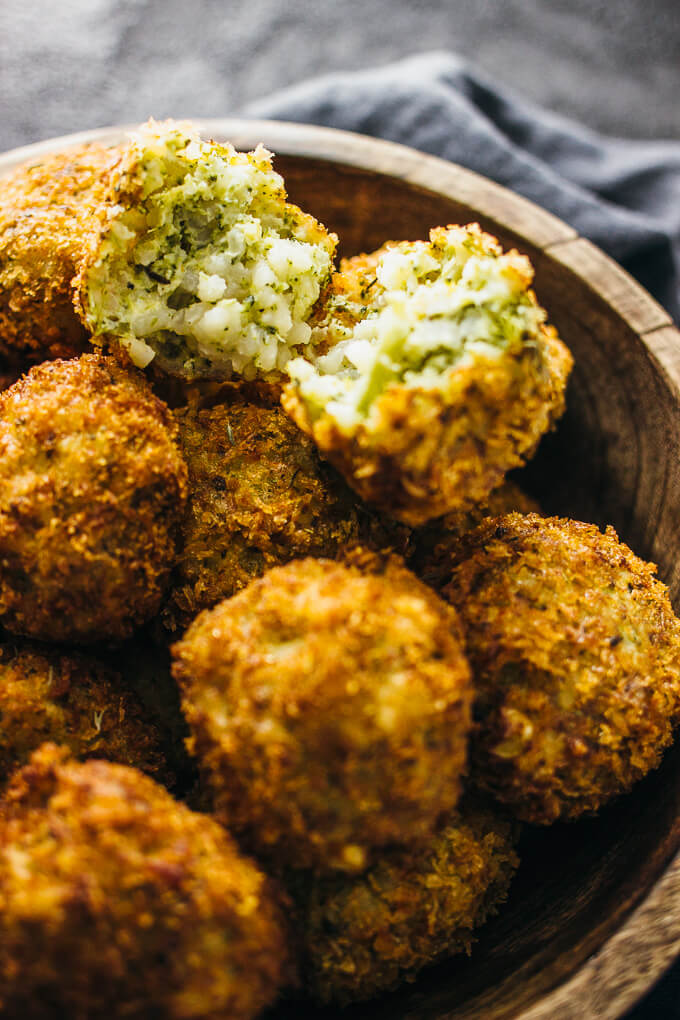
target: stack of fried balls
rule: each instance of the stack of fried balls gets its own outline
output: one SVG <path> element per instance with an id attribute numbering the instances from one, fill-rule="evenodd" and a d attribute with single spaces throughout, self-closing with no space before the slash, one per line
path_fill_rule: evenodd
<path id="1" fill-rule="evenodd" d="M 117 146 L 76 148 L 14 171 L 0 194 L 0 689 L 0 1015 L 26 1018 L 248 1020 L 283 995 L 341 1004 L 380 995 L 439 959 L 470 950 L 477 930 L 508 896 L 520 829 L 591 814 L 658 765 L 680 713 L 680 625 L 656 573 L 608 529 L 541 514 L 539 506 L 506 475 L 526 462 L 562 413 L 572 359 L 535 297 L 531 264 L 474 225 L 437 227 L 425 241 L 395 241 L 335 265 L 336 236 L 291 203 L 264 147 L 247 154 L 199 138 L 189 124 L 150 122 Z"/>

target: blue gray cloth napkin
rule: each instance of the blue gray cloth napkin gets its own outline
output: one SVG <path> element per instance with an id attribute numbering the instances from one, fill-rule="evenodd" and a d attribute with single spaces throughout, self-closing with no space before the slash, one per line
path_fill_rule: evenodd
<path id="1" fill-rule="evenodd" d="M 326 125 L 400 142 L 464 165 L 531 199 L 572 225 L 580 234 L 596 243 L 629 271 L 680 321 L 680 142 L 634 142 L 605 137 L 503 91 L 458 56 L 436 52 L 409 58 L 378 70 L 330 74 L 292 87 L 249 105 L 246 115 Z"/>
<path id="2" fill-rule="evenodd" d="M 503 91 L 459 57 L 446 53 L 429 53 L 366 72 L 329 74 L 303 83 L 249 105 L 246 115 L 326 125 L 396 141 L 466 166 L 521 194 L 556 214 L 618 261 L 650 291 L 680 323 L 680 141 L 635 142 L 605 137 Z M 680 1020 L 680 961 L 652 992 L 629 1015 L 627 1020 Z"/>

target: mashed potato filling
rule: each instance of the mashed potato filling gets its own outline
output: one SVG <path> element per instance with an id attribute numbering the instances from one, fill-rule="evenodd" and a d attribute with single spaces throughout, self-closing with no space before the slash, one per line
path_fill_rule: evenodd
<path id="1" fill-rule="evenodd" d="M 154 357 L 163 369 L 188 377 L 242 375 L 248 378 L 281 372 L 292 355 L 311 343 L 311 328 L 306 322 L 331 272 L 335 241 L 318 222 L 287 201 L 283 180 L 272 168 L 271 154 L 261 146 L 251 153 L 238 153 L 232 146 L 201 142 L 196 135 L 178 127 L 151 124 L 132 136 L 131 151 L 118 182 L 118 204 L 112 210 L 93 263 L 85 272 L 84 306 L 87 323 L 96 337 L 107 333 L 127 348 L 135 364 L 144 368 Z"/>
<path id="2" fill-rule="evenodd" d="M 366 282 L 364 306 L 339 294 L 331 298 L 327 318 L 318 331 L 326 342 L 326 353 L 316 357 L 314 352 L 290 361 L 286 368 L 313 421 L 324 412 L 349 431 L 361 422 L 371 428 L 371 412 L 379 396 L 393 383 L 436 391 L 446 388 L 451 372 L 480 359 L 496 359 L 521 353 L 524 347 L 537 346 L 545 316 L 529 288 L 534 274 L 528 259 L 514 251 L 505 254 L 494 239 L 475 226 L 438 228 L 431 232 L 430 242 L 405 242 L 386 249 L 377 261 L 374 279 Z"/>

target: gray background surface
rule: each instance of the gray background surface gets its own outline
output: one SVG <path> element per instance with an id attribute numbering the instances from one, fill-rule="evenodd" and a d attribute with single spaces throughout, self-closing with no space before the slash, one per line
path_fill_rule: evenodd
<path id="1" fill-rule="evenodd" d="M 313 74 L 382 64 L 406 54 L 446 48 L 458 51 L 505 84 L 558 111 L 575 116 L 596 128 L 626 137 L 680 138 L 680 0 L 393 0 L 252 0 L 246 3 L 205 0 L 0 0 L 0 150 L 66 132 L 156 116 L 223 116 L 238 112 L 248 101 Z"/>

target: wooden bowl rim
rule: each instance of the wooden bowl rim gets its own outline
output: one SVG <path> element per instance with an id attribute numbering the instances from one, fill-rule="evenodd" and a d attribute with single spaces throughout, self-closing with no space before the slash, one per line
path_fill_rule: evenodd
<path id="1" fill-rule="evenodd" d="M 238 149 L 251 149 L 261 142 L 281 155 L 325 161 L 367 172 L 386 175 L 473 208 L 487 220 L 518 235 L 552 261 L 579 278 L 586 287 L 609 305 L 610 309 L 642 340 L 666 385 L 680 404 L 680 333 L 665 310 L 623 268 L 561 220 L 529 200 L 464 167 L 399 144 L 326 127 L 290 122 L 236 118 L 190 119 L 204 136 L 230 140 Z M 680 855 L 679 851 L 643 898 L 593 956 L 517 1016 L 517 1020 L 576 1020 L 596 1015 L 603 1020 L 615 1020 L 635 1004 L 671 964 L 680 951 Z M 101 128 L 45 140 L 0 154 L 0 176 L 8 173 L 16 166 L 59 150 L 92 142 L 115 144 L 138 125 L 129 124 Z"/>

